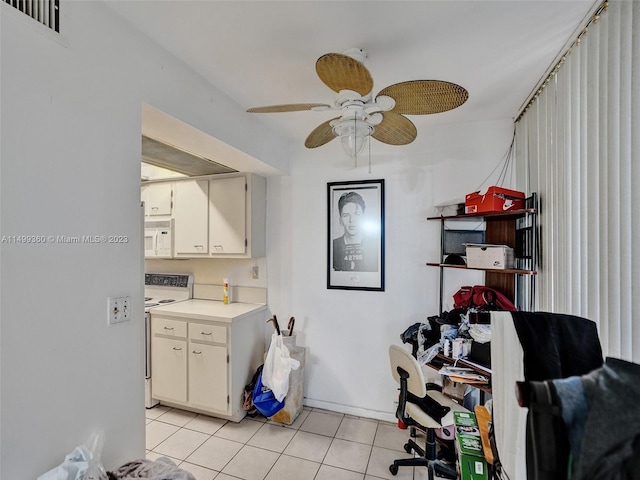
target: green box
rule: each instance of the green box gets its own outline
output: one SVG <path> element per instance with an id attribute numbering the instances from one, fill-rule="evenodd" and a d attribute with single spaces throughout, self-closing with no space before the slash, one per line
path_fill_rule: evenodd
<path id="1" fill-rule="evenodd" d="M 479 430 L 475 414 L 471 412 L 454 412 L 454 418 L 456 441 L 456 449 L 458 453 L 458 463 L 460 470 L 460 476 L 461 480 L 488 480 L 487 465 L 485 459 Z"/>
<path id="2" fill-rule="evenodd" d="M 487 465 L 485 459 L 477 456 L 460 454 L 458 459 L 460 470 L 460 476 L 461 480 L 488 480 L 488 476 Z"/>

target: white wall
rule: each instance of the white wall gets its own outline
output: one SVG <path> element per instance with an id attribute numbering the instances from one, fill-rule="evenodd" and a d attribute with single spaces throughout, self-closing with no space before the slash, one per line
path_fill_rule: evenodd
<path id="1" fill-rule="evenodd" d="M 2 243 L 0 253 L 1 274 L 0 303 L 0 478 L 9 480 L 34 478 L 64 461 L 64 456 L 99 428 L 105 432 L 104 464 L 108 469 L 144 455 L 143 362 L 143 269 L 141 239 L 140 182 L 141 110 L 145 102 L 253 155 L 260 153 L 261 159 L 286 172 L 287 168 L 286 148 L 238 107 L 144 37 L 135 34 L 100 2 L 62 2 L 62 35 L 57 36 L 1 1 L 0 6 L 1 83 L 0 218 L 1 235 L 126 235 L 130 241 L 120 244 Z M 135 306 L 131 323 L 108 327 L 106 322 L 107 296 L 130 295 Z M 242 132 L 235 128 L 242 117 Z"/>
<path id="2" fill-rule="evenodd" d="M 366 167 L 348 168 L 349 161 L 337 145 L 324 147 L 326 151 L 313 158 L 300 156 L 292 164 L 290 177 L 271 178 L 268 185 L 269 225 L 268 261 L 270 310 L 282 318 L 296 317 L 299 342 L 308 348 L 305 384 L 306 404 L 359 415 L 392 420 L 397 395 L 388 364 L 388 347 L 391 343 L 400 344 L 400 334 L 410 325 L 438 312 L 438 268 L 425 266 L 426 261 L 437 261 L 439 253 L 439 223 L 425 219 L 434 214 L 433 205 L 458 197 L 475 190 L 503 157 L 512 137 L 513 125 L 510 120 L 435 127 L 420 131 L 420 154 L 408 156 L 404 147 L 397 147 L 396 157 L 374 156 L 371 175 Z M 327 207 L 327 182 L 385 178 L 386 224 L 386 292 L 331 290 L 326 289 Z M 482 281 L 481 274 L 467 272 L 465 277 L 448 270 L 445 309 L 451 309 L 451 295 L 463 284 Z"/>

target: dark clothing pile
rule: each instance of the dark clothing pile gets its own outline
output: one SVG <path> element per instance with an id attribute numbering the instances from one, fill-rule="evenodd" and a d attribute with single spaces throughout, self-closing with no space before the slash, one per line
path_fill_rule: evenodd
<path id="1" fill-rule="evenodd" d="M 601 347 L 595 323 L 581 317 L 540 312 L 512 312 L 515 328 L 523 350 L 525 381 L 540 385 L 547 384 L 553 400 L 529 406 L 529 428 L 535 428 L 538 435 L 527 436 L 527 478 L 544 478 L 540 474 L 557 468 L 553 478 L 569 478 L 573 480 L 640 480 L 640 415 L 637 410 L 637 403 L 640 396 L 640 365 L 609 357 L 603 364 Z M 552 440 L 559 446 L 555 452 L 549 452 L 550 438 L 532 438 L 544 433 L 546 428 L 547 435 L 557 435 Z M 562 432 L 553 431 L 551 416 L 561 416 Z M 561 448 L 565 434 L 569 447 L 566 452 Z M 537 461 L 544 465 L 531 465 L 529 461 L 535 457 Z M 566 460 L 557 457 L 566 454 Z"/>
<path id="2" fill-rule="evenodd" d="M 109 480 L 131 480 L 138 479 L 161 480 L 197 480 L 191 473 L 177 467 L 175 463 L 166 457 L 162 457 L 154 461 L 143 459 L 133 461 L 121 466 L 114 471 L 107 472 Z"/>

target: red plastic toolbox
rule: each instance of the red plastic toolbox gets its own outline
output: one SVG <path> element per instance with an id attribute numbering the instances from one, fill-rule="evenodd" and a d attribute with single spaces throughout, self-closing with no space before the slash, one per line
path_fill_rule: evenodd
<path id="1" fill-rule="evenodd" d="M 474 192 L 466 195 L 465 200 L 465 214 L 487 212 L 503 212 L 525 208 L 524 207 L 525 194 L 522 192 L 508 189 L 497 186 L 492 186 L 487 189 L 486 193 L 482 194 L 478 192 Z"/>

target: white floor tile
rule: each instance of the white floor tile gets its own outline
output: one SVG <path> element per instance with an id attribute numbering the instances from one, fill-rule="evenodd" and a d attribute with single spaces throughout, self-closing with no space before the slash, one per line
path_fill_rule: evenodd
<path id="1" fill-rule="evenodd" d="M 341 414 L 332 414 L 316 411 L 310 412 L 305 421 L 301 424 L 300 430 L 303 431 L 328 436 L 333 437 L 336 433 L 343 417 Z"/>
<path id="2" fill-rule="evenodd" d="M 165 440 L 180 428 L 176 426 L 156 421 L 153 421 L 145 426 L 146 436 L 146 449 L 153 450 L 154 448 Z"/>
<path id="3" fill-rule="evenodd" d="M 158 421 L 175 425 L 182 427 L 185 425 L 198 415 L 195 413 L 177 409 L 171 409 L 157 418 Z"/>
<path id="4" fill-rule="evenodd" d="M 244 446 L 223 469 L 222 472 L 226 474 L 246 480 L 263 480 L 275 463 L 280 454 L 251 446 Z"/>
<path id="5" fill-rule="evenodd" d="M 410 429 L 399 429 L 396 424 L 386 423 L 381 422 L 379 423 L 373 445 L 375 446 L 404 452 L 404 445 L 410 437 Z"/>
<path id="6" fill-rule="evenodd" d="M 366 474 L 372 476 L 385 479 L 408 480 L 412 480 L 414 467 L 407 466 L 403 467 L 400 467 L 396 476 L 392 475 L 389 470 L 389 466 L 393 463 L 394 460 L 402 458 L 411 458 L 414 456 L 403 452 L 401 453 L 396 451 L 373 446 L 371 455 L 367 469 Z"/>
<path id="7" fill-rule="evenodd" d="M 186 428 L 204 433 L 211 435 L 218 431 L 219 429 L 227 423 L 227 421 L 219 418 L 202 415 L 198 415 L 198 416 L 189 421 L 185 426 Z"/>
<path id="8" fill-rule="evenodd" d="M 284 454 L 293 456 L 320 463 L 322 462 L 331 444 L 332 438 L 321 435 L 300 431 L 298 431 L 284 451 Z"/>
<path id="9" fill-rule="evenodd" d="M 320 468 L 316 477 L 315 476 L 315 480 L 363 480 L 364 475 L 361 473 L 346 470 L 338 468 L 323 464 Z"/>
<path id="10" fill-rule="evenodd" d="M 372 446 L 364 444 L 335 438 L 332 443 L 323 462 L 325 464 L 332 466 L 362 473 L 366 472 Z"/>
<path id="11" fill-rule="evenodd" d="M 181 469 L 188 471 L 195 476 L 196 480 L 213 480 L 217 476 L 219 472 L 210 469 L 186 462 L 183 462 L 178 465 Z"/>
<path id="12" fill-rule="evenodd" d="M 249 445 L 270 450 L 275 452 L 282 453 L 297 431 L 273 424 L 264 424 L 257 432 L 247 443 Z"/>
<path id="13" fill-rule="evenodd" d="M 159 405 L 149 409 L 145 409 L 145 417 L 151 419 L 156 419 L 156 418 L 170 410 L 170 407 L 163 406 Z"/>
<path id="14" fill-rule="evenodd" d="M 212 436 L 186 459 L 187 463 L 191 463 L 211 469 L 221 471 L 240 449 L 244 446 L 240 443 Z"/>
<path id="15" fill-rule="evenodd" d="M 232 422 L 228 422 L 214 434 L 217 437 L 242 443 L 246 443 L 258 430 L 264 424 L 256 421 L 245 418 L 240 423 Z"/>
<path id="16" fill-rule="evenodd" d="M 316 477 L 320 464 L 315 462 L 285 455 L 281 455 L 267 476 L 265 480 L 312 480 Z"/>
<path id="17" fill-rule="evenodd" d="M 154 448 L 154 451 L 173 458 L 177 458 L 183 460 L 191 454 L 209 438 L 209 435 L 184 428 L 179 430 L 164 441 Z"/>
<path id="18" fill-rule="evenodd" d="M 350 417 L 344 417 L 339 427 L 335 436 L 340 439 L 353 441 L 370 445 L 372 445 L 374 440 L 378 424 L 374 421 L 354 418 Z"/>
<path id="19" fill-rule="evenodd" d="M 197 480 L 413 480 L 428 479 L 427 467 L 400 467 L 397 476 L 390 475 L 389 467 L 395 459 L 413 457 L 404 451 L 404 445 L 410 437 L 410 430 L 400 430 L 396 423 L 384 422 L 306 407 L 291 426 L 268 421 L 262 417 L 255 419 L 247 417 L 238 423 L 161 406 L 146 411 L 146 459 L 155 460 L 164 456 L 174 461 L 179 467 L 192 473 Z M 425 439 L 422 435 L 418 441 L 421 445 Z"/>

